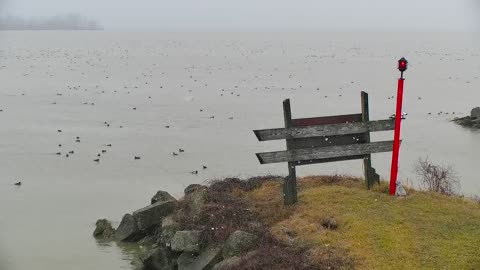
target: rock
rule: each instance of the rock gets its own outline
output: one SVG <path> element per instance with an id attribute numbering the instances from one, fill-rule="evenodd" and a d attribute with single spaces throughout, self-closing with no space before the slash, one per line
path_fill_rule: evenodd
<path id="1" fill-rule="evenodd" d="M 473 108 L 470 114 L 470 116 L 460 117 L 462 118 L 457 118 L 453 119 L 454 122 L 462 126 L 472 128 L 480 128 L 480 107 L 476 107 L 478 108 Z"/>
<path id="2" fill-rule="evenodd" d="M 239 257 L 235 256 L 224 260 L 216 264 L 212 269 L 213 270 L 228 270 L 237 268 L 241 265 L 242 261 L 243 260 Z"/>
<path id="3" fill-rule="evenodd" d="M 259 243 L 259 239 L 256 235 L 242 231 L 236 231 L 230 235 L 226 241 L 223 250 L 223 258 L 227 258 L 235 256 L 240 256 L 248 252 L 257 248 Z"/>
<path id="4" fill-rule="evenodd" d="M 480 119 L 480 107 L 475 107 L 477 108 L 473 108 L 471 111 L 471 117 L 473 117 L 479 119 Z"/>
<path id="5" fill-rule="evenodd" d="M 178 266 L 178 270 L 208 270 L 212 269 L 214 265 L 215 265 L 222 260 L 221 253 L 221 249 L 216 247 L 211 247 L 204 250 L 200 255 L 195 257 L 192 253 L 185 252 L 181 255 L 177 261 Z"/>
<path id="6" fill-rule="evenodd" d="M 115 231 L 112 226 L 110 221 L 109 221 L 106 219 L 98 219 L 96 223 L 96 227 L 93 233 L 93 236 L 96 238 L 105 239 L 109 239 L 114 237 L 115 235 Z"/>
<path id="7" fill-rule="evenodd" d="M 173 264 L 169 259 L 173 255 L 168 253 L 168 251 L 163 248 L 154 248 L 156 249 L 151 250 L 144 255 L 141 259 L 143 264 L 143 270 L 161 270 L 174 269 L 174 265 Z"/>
<path id="8" fill-rule="evenodd" d="M 148 235 L 138 241 L 138 245 L 147 246 L 151 246 L 157 243 L 157 237 L 153 235 Z"/>
<path id="9" fill-rule="evenodd" d="M 137 223 L 135 219 L 132 215 L 128 214 L 126 214 L 122 219 L 122 220 L 119 226 L 116 230 L 115 234 L 115 238 L 120 241 L 132 242 L 137 241 L 143 237 L 144 233 L 138 228 Z"/>
<path id="10" fill-rule="evenodd" d="M 403 197 L 407 195 L 407 192 L 406 191 L 399 181 L 397 181 L 396 184 L 395 196 L 399 196 Z"/>
<path id="11" fill-rule="evenodd" d="M 135 254 L 137 255 L 132 257 L 130 264 L 132 268 L 132 270 L 141 270 L 143 269 L 143 265 L 142 261 L 140 257 L 141 256 L 141 252 L 139 251 Z"/>
<path id="12" fill-rule="evenodd" d="M 171 241 L 171 249 L 175 251 L 181 251 L 193 253 L 198 254 L 204 245 L 204 241 L 203 236 L 201 231 L 177 231 Z"/>
<path id="13" fill-rule="evenodd" d="M 251 259 L 254 255 L 258 254 L 258 251 L 252 251 L 241 257 L 235 256 L 226 259 L 216 264 L 212 269 L 213 270 L 227 270 L 238 269 L 244 261 Z"/>
<path id="14" fill-rule="evenodd" d="M 138 228 L 141 230 L 147 230 L 151 228 L 156 225 L 160 225 L 162 218 L 170 214 L 175 210 L 176 206 L 176 201 L 165 201 L 163 202 L 157 202 L 151 205 L 144 208 L 138 210 L 133 213 L 133 217 L 137 222 Z"/>
<path id="15" fill-rule="evenodd" d="M 190 252 L 183 252 L 177 259 L 177 264 L 178 270 L 183 269 L 188 269 L 187 267 L 193 263 L 196 257 L 194 256 L 196 255 Z"/>
<path id="16" fill-rule="evenodd" d="M 206 189 L 206 186 L 205 186 L 198 184 L 192 184 L 188 186 L 184 189 L 184 195 L 187 196 L 200 189 Z"/>
<path id="17" fill-rule="evenodd" d="M 168 193 L 169 192 L 163 191 L 158 191 L 151 199 L 151 204 L 153 204 L 157 202 L 171 201 L 175 201 L 177 200 Z"/>
<path id="18" fill-rule="evenodd" d="M 473 118 L 471 117 L 466 117 L 458 119 L 457 123 L 461 124 L 459 125 L 470 127 L 474 125 Z"/>
<path id="19" fill-rule="evenodd" d="M 332 217 L 327 217 L 322 220 L 321 224 L 323 228 L 333 230 L 337 229 L 338 226 L 336 220 Z"/>
<path id="20" fill-rule="evenodd" d="M 161 237 L 161 241 L 168 247 L 170 247 L 170 244 L 172 239 L 176 233 L 177 232 L 181 230 L 181 224 L 175 221 L 174 220 L 172 216 L 166 216 L 162 221 L 161 230 L 162 232 Z"/>
<path id="21" fill-rule="evenodd" d="M 191 193 L 191 194 L 188 198 L 189 210 L 190 208 L 191 213 L 194 217 L 200 215 L 204 208 L 207 202 L 207 190 L 203 189 L 199 189 Z"/>
<path id="22" fill-rule="evenodd" d="M 480 115 L 478 118 L 471 116 L 465 116 L 467 117 L 457 118 L 453 119 L 454 122 L 462 126 L 472 128 L 480 128 Z M 472 115 L 475 114 L 472 109 Z"/>

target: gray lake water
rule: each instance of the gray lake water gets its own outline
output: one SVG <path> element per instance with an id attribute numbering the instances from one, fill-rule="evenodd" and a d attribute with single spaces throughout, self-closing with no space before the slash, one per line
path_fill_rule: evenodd
<path id="1" fill-rule="evenodd" d="M 462 191 L 467 194 L 480 194 L 480 184 L 476 167 L 479 163 L 480 132 L 462 128 L 449 121 L 454 117 L 467 115 L 472 107 L 480 106 L 480 44 L 478 35 L 463 33 L 198 33 L 60 32 L 0 32 L 0 165 L 0 270 L 55 269 L 131 269 L 129 247 L 119 247 L 113 243 L 98 243 L 91 237 L 96 219 L 105 217 L 118 224 L 123 214 L 147 205 L 151 196 L 159 189 L 166 190 L 179 198 L 187 184 L 228 176 L 246 177 L 261 174 L 287 174 L 286 164 L 260 165 L 253 153 L 286 149 L 283 142 L 258 142 L 251 130 L 283 126 L 282 100 L 290 97 L 294 118 L 354 113 L 360 113 L 360 90 L 369 92 L 371 120 L 385 119 L 394 112 L 395 100 L 387 98 L 396 94 L 396 61 L 404 55 L 411 63 L 406 73 L 404 110 L 409 114 L 402 127 L 402 146 L 400 157 L 399 179 L 417 186 L 418 181 L 411 169 L 419 157 L 429 157 L 433 162 L 454 166 L 461 180 Z M 299 167 L 298 175 L 339 173 L 362 176 L 362 161 L 352 161 Z M 390 153 L 374 154 L 373 165 L 384 179 L 389 179 Z M 374 135 L 374 140 L 393 139 L 392 131 Z M 97 163 L 93 161 L 102 149 L 107 150 Z M 186 150 L 178 156 L 171 156 L 179 148 Z M 13 186 L 15 181 L 22 181 L 22 187 Z M 67 158 L 65 154 L 72 150 L 76 152 Z M 191 175 L 192 170 L 200 170 L 198 175 Z"/>

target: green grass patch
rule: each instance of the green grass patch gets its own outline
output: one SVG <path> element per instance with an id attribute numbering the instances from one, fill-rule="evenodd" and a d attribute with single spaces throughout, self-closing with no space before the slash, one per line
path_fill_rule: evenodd
<path id="1" fill-rule="evenodd" d="M 387 194 L 388 187 L 385 183 L 371 191 L 366 190 L 361 179 L 322 176 L 299 179 L 299 201 L 297 205 L 288 207 L 282 205 L 281 182 L 266 183 L 261 187 L 250 192 L 247 196 L 252 205 L 266 223 L 272 226 L 272 233 L 279 239 L 312 249 L 311 259 L 320 261 L 328 249 L 343 252 L 354 259 L 356 269 L 480 269 L 480 204 L 468 199 L 446 196 L 434 193 L 409 190 L 409 195 L 404 198 L 392 197 Z M 339 227 L 335 230 L 329 230 L 322 227 L 320 222 L 326 217 L 334 217 Z M 345 267 L 335 267 L 331 269 L 341 269 Z"/>

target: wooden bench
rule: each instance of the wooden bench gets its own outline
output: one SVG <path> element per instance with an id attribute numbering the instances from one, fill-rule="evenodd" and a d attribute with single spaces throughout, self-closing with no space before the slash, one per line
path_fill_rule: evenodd
<path id="1" fill-rule="evenodd" d="M 332 116 L 308 118 L 292 119 L 290 102 L 287 98 L 283 103 L 285 128 L 253 130 L 259 141 L 278 140 L 286 139 L 287 151 L 256 153 L 257 157 L 261 164 L 288 162 L 289 175 L 285 180 L 283 190 L 285 204 L 290 205 L 296 203 L 297 199 L 296 176 L 296 166 L 306 165 L 330 162 L 363 159 L 364 165 L 364 172 L 367 188 L 370 189 L 375 183 L 379 183 L 379 177 L 371 163 L 371 154 L 392 151 L 393 141 L 370 142 L 370 132 L 394 130 L 394 119 L 370 121 L 369 112 L 368 93 L 361 92 L 361 104 L 362 112 L 357 114 L 340 115 Z"/>

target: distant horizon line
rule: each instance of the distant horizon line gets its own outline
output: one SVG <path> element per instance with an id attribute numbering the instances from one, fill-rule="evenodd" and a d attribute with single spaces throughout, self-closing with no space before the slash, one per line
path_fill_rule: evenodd
<path id="1" fill-rule="evenodd" d="M 42 29 L 0 29 L 0 31 L 6 32 L 8 31 L 12 32 L 19 31 L 17 32 L 38 31 L 76 31 L 116 32 L 150 32 L 173 33 L 480 33 L 480 30 L 456 30 L 450 29 L 446 30 L 434 29 L 420 29 L 416 30 L 412 29 L 393 29 L 389 30 L 385 29 L 135 29 L 103 28 L 92 29 L 85 28 L 77 29 L 71 28 L 49 29 L 46 28 Z"/>

